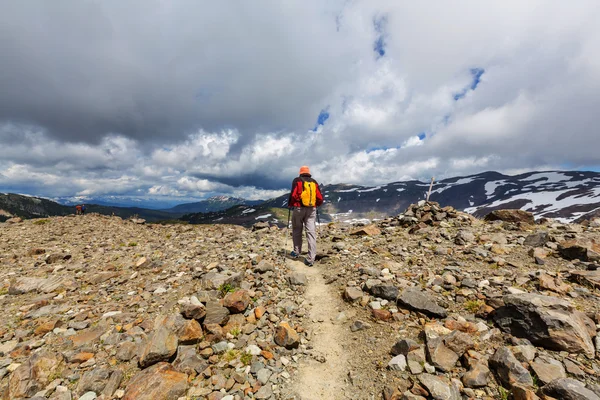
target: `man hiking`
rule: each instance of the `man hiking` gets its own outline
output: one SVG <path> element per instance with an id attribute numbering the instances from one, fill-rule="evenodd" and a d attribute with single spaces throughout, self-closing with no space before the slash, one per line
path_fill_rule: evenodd
<path id="1" fill-rule="evenodd" d="M 306 265 L 313 266 L 316 256 L 317 251 L 316 246 L 316 227 L 317 209 L 323 202 L 323 198 L 318 183 L 311 176 L 310 171 L 308 166 L 302 166 L 299 172 L 299 176 L 293 180 L 291 191 L 288 201 L 288 206 L 292 211 L 293 250 L 290 255 L 294 258 L 300 257 L 302 249 L 302 230 L 305 229 L 308 246 L 308 254 L 304 261 Z"/>

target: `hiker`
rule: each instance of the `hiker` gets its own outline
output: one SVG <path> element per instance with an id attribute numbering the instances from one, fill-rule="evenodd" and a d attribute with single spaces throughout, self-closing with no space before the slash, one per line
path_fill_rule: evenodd
<path id="1" fill-rule="evenodd" d="M 82 204 L 81 207 L 81 214 L 84 215 L 86 210 L 86 208 L 85 204 Z"/>
<path id="2" fill-rule="evenodd" d="M 76 205 L 76 215 L 81 215 L 82 209 L 81 205 Z"/>
<path id="3" fill-rule="evenodd" d="M 299 172 L 299 176 L 293 180 L 291 191 L 288 201 L 288 206 L 292 213 L 293 251 L 289 254 L 294 258 L 298 258 L 302 250 L 302 230 L 305 229 L 308 246 L 308 254 L 304 261 L 306 265 L 313 266 L 316 256 L 317 251 L 316 242 L 316 229 L 317 209 L 323 202 L 323 198 L 318 183 L 311 176 L 310 171 L 308 166 L 302 166 Z"/>

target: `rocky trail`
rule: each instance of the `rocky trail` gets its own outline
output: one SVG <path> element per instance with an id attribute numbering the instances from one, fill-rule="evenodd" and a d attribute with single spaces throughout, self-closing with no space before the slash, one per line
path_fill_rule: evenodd
<path id="1" fill-rule="evenodd" d="M 346 357 L 346 351 L 344 347 L 346 332 L 337 320 L 340 298 L 326 284 L 322 274 L 322 269 L 306 266 L 300 261 L 288 261 L 292 270 L 306 274 L 308 280 L 307 287 L 304 297 L 310 308 L 308 314 L 309 322 L 307 327 L 311 334 L 312 351 L 316 354 L 314 358 L 303 361 L 300 365 L 293 387 L 299 400 L 322 399 L 343 399 L 347 372 Z"/>
<path id="2" fill-rule="evenodd" d="M 260 222 L 251 229 L 227 225 L 152 225 L 141 220 L 93 215 L 27 220 L 12 219 L 0 225 L 0 372 L 0 399 L 107 400 L 149 400 L 350 399 L 354 400 L 581 399 L 600 400 L 600 221 L 569 225 L 550 220 L 534 221 L 531 214 L 513 210 L 497 211 L 482 220 L 435 203 L 413 204 L 402 214 L 366 226 L 334 223 L 321 227 L 318 261 L 313 268 L 281 256 L 287 231 Z"/>

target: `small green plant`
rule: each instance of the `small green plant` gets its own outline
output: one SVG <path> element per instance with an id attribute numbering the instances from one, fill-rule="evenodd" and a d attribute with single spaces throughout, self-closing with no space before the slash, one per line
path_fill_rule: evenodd
<path id="1" fill-rule="evenodd" d="M 474 313 L 483 305 L 483 301 L 479 300 L 469 300 L 465 302 L 465 309 L 470 312 L 473 313 Z"/>
<path id="2" fill-rule="evenodd" d="M 224 296 L 231 292 L 234 292 L 235 290 L 235 289 L 232 285 L 228 283 L 225 283 L 221 285 L 218 290 Z"/>
<path id="3" fill-rule="evenodd" d="M 8 289 L 7 287 L 4 287 L 0 288 L 0 296 L 2 295 L 6 295 L 8 293 Z"/>
<path id="4" fill-rule="evenodd" d="M 503 387 L 499 387 L 499 391 L 500 399 L 503 400 L 508 400 L 509 398 L 509 394 L 510 394 L 508 390 L 504 389 Z"/>
<path id="5" fill-rule="evenodd" d="M 245 352 L 241 355 L 240 360 L 245 366 L 246 366 L 250 365 L 252 361 L 252 354 Z"/>
<path id="6" fill-rule="evenodd" d="M 231 349 L 229 350 L 223 354 L 223 360 L 230 362 L 236 359 L 239 353 L 237 350 Z"/>
<path id="7" fill-rule="evenodd" d="M 235 337 L 239 336 L 241 333 L 241 332 L 240 328 L 236 326 L 230 330 L 231 335 Z"/>
<path id="8" fill-rule="evenodd" d="M 35 225 L 44 225 L 50 222 L 50 220 L 46 219 L 39 219 L 41 220 L 37 220 L 32 223 Z"/>
<path id="9" fill-rule="evenodd" d="M 136 247 L 138 244 L 135 242 L 129 242 L 128 245 L 130 247 Z"/>
<path id="10" fill-rule="evenodd" d="M 536 374 L 532 374 L 533 386 L 536 390 L 539 389 L 540 385 L 539 379 Z"/>

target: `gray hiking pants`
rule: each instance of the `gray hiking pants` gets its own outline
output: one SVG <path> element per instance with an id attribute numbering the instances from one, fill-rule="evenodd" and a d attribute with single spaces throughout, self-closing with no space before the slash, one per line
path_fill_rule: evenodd
<path id="1" fill-rule="evenodd" d="M 302 246 L 302 230 L 305 228 L 308 245 L 308 253 L 307 260 L 312 264 L 315 260 L 317 251 L 316 244 L 316 207 L 296 207 L 293 209 L 292 216 L 293 242 L 294 250 L 297 254 L 301 254 Z"/>

